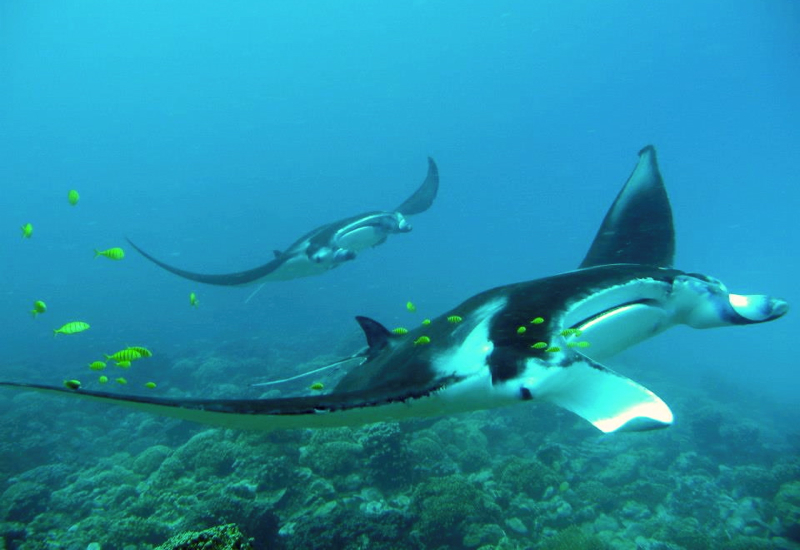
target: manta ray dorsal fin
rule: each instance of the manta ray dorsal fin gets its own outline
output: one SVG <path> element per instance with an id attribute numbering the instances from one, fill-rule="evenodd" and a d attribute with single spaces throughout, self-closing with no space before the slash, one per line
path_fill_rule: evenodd
<path id="1" fill-rule="evenodd" d="M 368 346 L 368 353 L 371 354 L 384 348 L 391 338 L 392 334 L 388 329 L 378 322 L 365 316 L 356 316 L 356 320 L 364 331 Z"/>
<path id="2" fill-rule="evenodd" d="M 428 170 L 426 178 L 417 190 L 403 203 L 394 210 L 405 216 L 418 214 L 425 211 L 431 207 L 437 194 L 439 185 L 439 177 L 438 168 L 434 160 L 428 157 Z"/>
<path id="3" fill-rule="evenodd" d="M 658 166 L 655 148 L 649 144 L 639 152 L 639 161 L 609 210 L 586 256 L 579 267 L 583 268 L 620 263 L 641 264 L 669 268 L 673 262 L 675 247 L 675 239 L 671 207 Z"/>

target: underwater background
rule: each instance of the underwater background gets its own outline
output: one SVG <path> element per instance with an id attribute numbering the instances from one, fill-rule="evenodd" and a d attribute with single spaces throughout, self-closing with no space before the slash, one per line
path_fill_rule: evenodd
<path id="1" fill-rule="evenodd" d="M 124 373 L 129 383 L 109 391 L 178 397 L 259 397 L 252 383 L 292 376 L 354 352 L 364 344 L 354 315 L 368 315 L 389 326 L 411 325 L 440 314 L 481 290 L 575 269 L 643 146 L 654 143 L 675 214 L 678 245 L 676 268 L 720 277 L 735 293 L 769 293 L 797 305 L 800 124 L 800 5 L 795 1 L 502 1 L 114 2 L 0 2 L 0 379 L 55 384 L 69 378 L 99 388 L 87 364 L 126 346 L 143 345 L 154 352 Z M 507 409 L 358 428 L 261 433 L 214 429 L 112 407 L 2 389 L 0 399 L 0 549 L 120 549 L 171 548 L 680 549 L 800 549 L 800 376 L 794 340 L 800 326 L 794 312 L 775 323 L 714 331 L 678 328 L 605 363 L 658 393 L 675 411 L 675 425 L 660 432 L 602 435 L 580 418 L 549 405 L 530 403 Z M 414 229 L 321 276 L 239 289 L 198 285 L 158 269 L 126 245 L 127 236 L 161 259 L 196 272 L 232 272 L 255 267 L 317 225 L 369 210 L 393 209 L 424 179 L 427 155 L 436 159 L 441 177 L 439 195 L 431 210 L 413 218 Z M 77 319 L 91 324 L 90 331 L 53 338 L 52 330 Z M 92 256 L 111 246 L 126 250 L 121 262 Z M 31 318 L 34 300 L 46 301 L 47 311 Z M 66 200 L 70 188 L 81 194 L 75 207 Z M 26 222 L 34 227 L 30 239 L 19 234 Z"/>

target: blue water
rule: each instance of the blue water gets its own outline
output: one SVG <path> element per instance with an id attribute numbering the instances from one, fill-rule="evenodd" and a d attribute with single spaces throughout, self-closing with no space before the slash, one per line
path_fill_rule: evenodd
<path id="1" fill-rule="evenodd" d="M 800 4 L 791 0 L 714 2 L 566 1 L 261 2 L 68 1 L 0 2 L 0 377 L 55 383 L 86 375 L 85 363 L 128 345 L 146 345 L 163 358 L 162 375 L 180 392 L 225 382 L 193 379 L 191 370 L 169 377 L 170 361 L 227 347 L 259 360 L 259 350 L 282 350 L 284 361 L 265 360 L 246 373 L 253 381 L 282 375 L 287 363 L 350 353 L 362 344 L 354 315 L 369 315 L 391 326 L 411 322 L 404 303 L 413 299 L 421 316 L 435 316 L 483 289 L 571 270 L 580 262 L 607 208 L 632 169 L 641 146 L 654 144 L 674 209 L 678 242 L 676 268 L 718 276 L 736 293 L 769 293 L 799 304 L 797 215 L 800 138 Z M 794 312 L 777 322 L 745 328 L 698 331 L 678 329 L 625 354 L 621 361 L 676 387 L 696 385 L 705 374 L 791 407 L 800 389 L 794 341 L 800 327 Z M 320 277 L 268 284 L 245 304 L 254 288 L 219 288 L 194 284 L 156 268 L 125 244 L 125 236 L 172 264 L 200 272 L 236 272 L 263 264 L 310 228 L 360 212 L 396 207 L 422 182 L 429 154 L 441 172 L 440 194 L 431 210 L 412 219 L 415 229 Z M 73 319 L 89 322 L 93 328 L 79 336 L 52 338 L 51 330 Z M 93 248 L 125 247 L 125 260 L 93 259 Z M 34 300 L 45 300 L 50 310 L 33 321 L 28 313 Z M 21 239 L 19 227 L 28 221 L 35 227 L 32 239 Z M 74 187 L 82 196 L 73 208 L 65 196 Z M 189 307 L 188 293 L 197 292 L 201 307 Z"/>
<path id="2" fill-rule="evenodd" d="M 254 334 L 283 341 L 323 338 L 319 350 L 357 331 L 353 315 L 370 314 L 390 324 L 410 298 L 434 315 L 481 289 L 574 268 L 643 144 L 655 143 L 676 214 L 679 268 L 720 276 L 734 291 L 775 293 L 797 303 L 795 221 L 800 82 L 797 69 L 799 8 L 792 2 L 708 2 L 643 4 L 636 2 L 418 2 L 389 5 L 367 2 L 261 2 L 170 4 L 152 1 L 125 6 L 99 2 L 5 3 L 0 8 L 0 217 L 6 228 L 0 235 L 0 328 L 5 362 L 32 361 L 36 373 L 62 377 L 89 347 L 107 350 L 135 340 L 163 349 Z M 123 245 L 125 235 L 170 262 L 195 271 L 224 272 L 254 267 L 312 227 L 365 210 L 393 208 L 424 178 L 426 154 L 438 160 L 443 181 L 435 208 L 414 220 L 415 230 L 322 277 L 269 285 L 244 306 L 251 289 L 203 288 L 160 271 L 129 250 L 123 263 L 92 259 L 92 249 Z M 721 370 L 740 380 L 791 399 L 799 388 L 791 355 L 796 323 L 792 315 L 778 324 L 738 331 L 667 336 L 687 345 L 651 348 L 672 356 L 668 362 Z M 79 338 L 51 340 L 49 330 L 74 318 L 89 321 L 93 329 Z M 46 300 L 51 311 L 33 323 L 26 312 L 34 299 Z M 71 209 L 64 198 L 71 187 L 81 191 L 81 204 Z M 22 241 L 17 227 L 32 221 L 35 238 Z M 199 293 L 202 309 L 185 307 L 190 290 Z"/>

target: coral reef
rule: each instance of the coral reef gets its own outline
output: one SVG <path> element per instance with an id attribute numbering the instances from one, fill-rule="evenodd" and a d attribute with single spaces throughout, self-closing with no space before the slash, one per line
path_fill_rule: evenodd
<path id="1" fill-rule="evenodd" d="M 469 524 L 482 523 L 492 519 L 490 510 L 483 502 L 484 498 L 480 489 L 459 474 L 445 477 L 434 477 L 423 482 L 415 489 L 413 497 L 413 509 L 418 520 L 416 526 L 420 539 L 427 545 L 434 547 L 457 544 L 462 540 Z"/>
<path id="2" fill-rule="evenodd" d="M 732 412 L 703 394 L 685 401 L 684 424 L 659 432 L 598 437 L 590 428 L 564 411 L 534 406 L 402 423 L 381 423 L 353 428 L 262 433 L 195 427 L 179 421 L 92 407 L 34 415 L 40 397 L 0 396 L 0 408 L 6 415 L 0 427 L 0 549 L 39 550 L 147 550 L 158 548 L 349 549 L 606 550 L 800 550 L 800 458 L 792 438 L 779 438 L 781 430 Z M 216 374 L 237 361 L 216 354 L 185 361 L 181 370 L 193 365 Z M 224 385 L 202 390 L 205 395 L 222 395 L 233 390 Z M 23 457 L 8 443 L 18 440 Z M 188 533 L 164 543 L 175 532 Z"/>
<path id="3" fill-rule="evenodd" d="M 774 500 L 777 515 L 782 528 L 782 532 L 787 538 L 800 543 L 800 480 L 783 484 L 780 489 Z"/>
<path id="4" fill-rule="evenodd" d="M 535 459 L 527 459 L 512 457 L 504 462 L 496 469 L 500 484 L 510 491 L 516 493 L 521 492 L 534 499 L 540 499 L 548 488 L 559 486 L 562 480 L 555 471 Z"/>
<path id="5" fill-rule="evenodd" d="M 587 533 L 574 525 L 560 532 L 553 537 L 548 539 L 540 546 L 541 550 L 605 550 L 606 546 L 599 538 L 592 534 Z"/>
<path id="6" fill-rule="evenodd" d="M 252 547 L 249 542 L 242 534 L 236 524 L 227 524 L 196 532 L 189 532 L 174 536 L 164 543 L 158 546 L 155 550 L 251 550 Z"/>

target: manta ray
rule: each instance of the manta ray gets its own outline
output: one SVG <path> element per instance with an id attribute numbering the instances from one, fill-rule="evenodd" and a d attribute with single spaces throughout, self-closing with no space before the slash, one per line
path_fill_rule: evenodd
<path id="1" fill-rule="evenodd" d="M 151 413 L 222 427 L 262 430 L 355 425 L 480 410 L 527 402 L 551 402 L 577 414 L 603 432 L 651 430 L 671 426 L 674 416 L 667 404 L 649 389 L 603 365 L 602 361 L 677 324 L 700 329 L 770 322 L 788 313 L 786 301 L 764 295 L 732 294 L 721 281 L 706 275 L 681 271 L 672 267 L 675 245 L 672 212 L 652 145 L 641 149 L 637 165 L 613 203 L 578 269 L 540 279 L 501 286 L 479 293 L 429 322 L 404 334 L 396 334 L 374 320 L 364 317 L 355 318 L 366 336 L 366 347 L 339 362 L 353 362 L 349 369 L 330 392 L 304 396 L 252 399 L 189 399 L 131 395 L 44 385 L 0 382 L 4 386 L 126 406 Z"/>
<path id="2" fill-rule="evenodd" d="M 184 270 L 157 259 L 128 239 L 129 244 L 147 259 L 164 269 L 183 278 L 212 285 L 235 286 L 272 281 L 280 281 L 318 275 L 354 259 L 360 251 L 383 244 L 391 234 L 410 232 L 412 227 L 407 218 L 425 211 L 430 208 L 438 192 L 439 176 L 437 165 L 432 158 L 428 158 L 428 170 L 426 178 L 417 190 L 406 200 L 392 211 L 371 211 L 326 224 L 304 234 L 285 250 L 274 250 L 272 260 L 260 266 L 244 271 L 222 274 L 205 274 Z"/>

